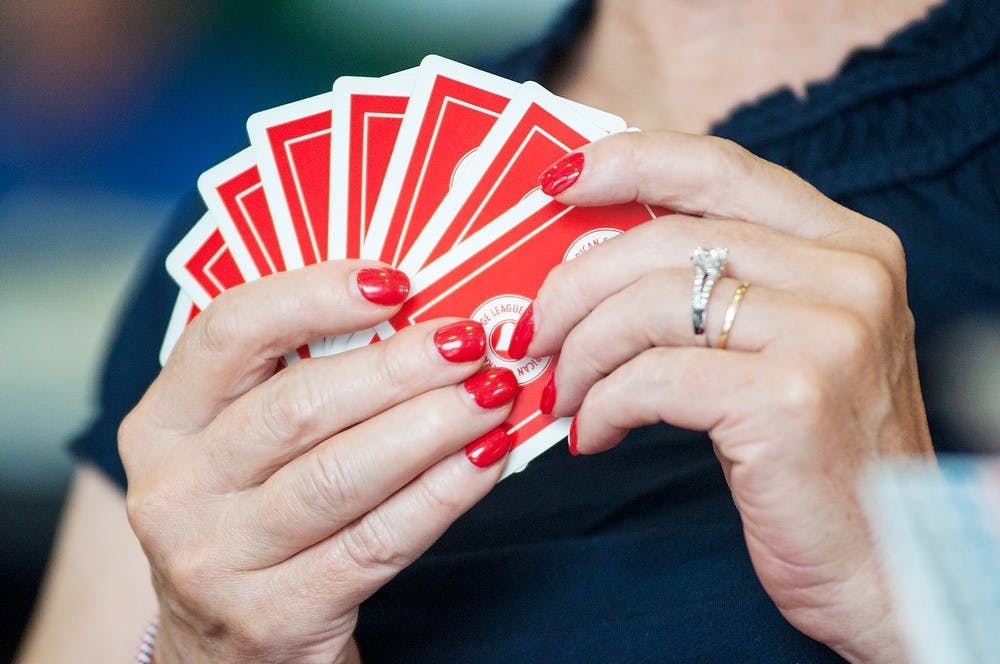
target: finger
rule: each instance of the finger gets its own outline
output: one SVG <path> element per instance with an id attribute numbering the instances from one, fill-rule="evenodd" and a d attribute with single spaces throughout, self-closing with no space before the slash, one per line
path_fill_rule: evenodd
<path id="1" fill-rule="evenodd" d="M 864 254 L 830 248 L 816 242 L 792 237 L 759 225 L 729 220 L 701 219 L 672 215 L 642 225 L 607 241 L 573 260 L 560 264 L 549 273 L 539 291 L 528 315 L 533 316 L 534 332 L 523 348 L 511 348 L 542 357 L 557 351 L 570 330 L 601 302 L 653 271 L 666 268 L 688 272 L 688 306 L 693 272 L 690 256 L 696 246 L 729 248 L 726 274 L 758 286 L 789 291 L 802 298 L 848 307 L 876 321 L 888 307 L 900 308 L 905 301 L 905 282 L 896 281 L 880 262 Z"/>
<path id="2" fill-rule="evenodd" d="M 689 275 L 673 270 L 661 270 L 647 275 L 620 292 L 603 301 L 570 332 L 562 346 L 555 376 L 557 398 L 552 415 L 561 416 L 576 412 L 591 387 L 634 357 L 654 346 L 716 345 L 727 312 L 740 282 L 723 278 L 716 286 L 708 306 L 705 337 L 697 341 L 692 330 Z M 727 346 L 730 350 L 754 352 L 764 349 L 791 331 L 800 334 L 812 326 L 818 308 L 786 293 L 755 285 L 745 292 L 737 305 L 738 321 L 734 318 L 730 327 Z"/>
<path id="3" fill-rule="evenodd" d="M 708 432 L 715 439 L 724 431 L 741 421 L 745 414 L 766 411 L 768 420 L 801 416 L 794 410 L 801 407 L 816 383 L 808 377 L 808 367 L 775 362 L 774 357 L 760 354 L 685 347 L 675 348 L 656 347 L 643 352 L 594 385 L 587 394 L 574 422 L 576 450 L 586 454 L 600 452 L 615 446 L 631 428 L 661 422 L 688 429 Z M 782 412 L 780 404 L 785 404 L 787 412 Z"/>
<path id="4" fill-rule="evenodd" d="M 729 351 L 764 353 L 783 358 L 803 357 L 830 377 L 841 377 L 859 389 L 872 377 L 872 368 L 883 351 L 878 350 L 880 343 L 890 343 L 896 337 L 884 338 L 858 315 L 846 308 L 816 304 L 784 291 L 748 285 L 737 300 L 738 281 L 722 279 L 709 302 L 705 336 L 701 342 L 694 342 L 693 327 L 685 282 L 670 270 L 652 274 L 602 303 L 571 332 L 561 349 L 555 377 L 556 399 L 550 397 L 554 415 L 567 415 L 577 411 L 585 397 L 600 381 L 645 352 L 656 347 L 696 346 L 695 350 L 714 350 L 725 326 Z"/>
<path id="5" fill-rule="evenodd" d="M 407 401 L 330 439 L 281 469 L 238 505 L 245 521 L 242 530 L 254 545 L 246 548 L 258 560 L 249 562 L 255 564 L 282 559 L 329 536 L 374 508 L 434 463 L 502 423 L 518 390 L 516 378 L 508 369 L 490 369 L 477 374 L 462 384 L 445 387 Z"/>
<path id="6" fill-rule="evenodd" d="M 821 238 L 844 228 L 846 210 L 823 196 L 813 187 L 789 171 L 754 155 L 731 141 L 711 136 L 699 136 L 675 132 L 622 132 L 604 138 L 576 151 L 583 156 L 575 181 L 566 176 L 568 157 L 558 162 L 539 178 L 543 185 L 555 172 L 564 175 L 559 181 L 566 188 L 555 196 L 560 202 L 577 205 L 604 205 L 635 200 L 650 204 L 664 206 L 678 212 L 744 220 L 768 225 L 783 232 L 806 238 Z"/>
<path id="7" fill-rule="evenodd" d="M 209 423 L 222 408 L 273 373 L 277 358 L 312 339 L 363 329 L 391 316 L 408 292 L 408 281 L 403 274 L 372 261 L 330 261 L 305 268 L 274 275 L 235 288 L 222 294 L 194 320 L 182 336 L 164 369 L 147 394 L 142 407 L 162 428 L 182 432 L 199 430 Z"/>
<path id="8" fill-rule="evenodd" d="M 457 319 L 441 319 L 407 327 L 385 341 L 333 356 L 299 362 L 262 383 L 226 408 L 207 428 L 206 435 L 193 440 L 187 454 L 199 460 L 192 465 L 205 474 L 207 482 L 221 492 L 258 484 L 274 471 L 313 447 L 316 443 L 426 391 L 462 381 L 480 369 L 485 353 L 485 332 L 479 322 Z"/>
<path id="9" fill-rule="evenodd" d="M 346 608 L 353 607 L 366 599 L 429 548 L 455 520 L 485 496 L 497 482 L 503 467 L 502 458 L 485 468 L 473 466 L 462 451 L 442 460 L 359 520 L 330 538 L 302 552 L 275 570 L 276 580 L 274 585 L 305 597 L 321 598 L 324 603 L 335 602 Z"/>
<path id="10" fill-rule="evenodd" d="M 625 132 L 609 136 L 593 143 L 559 161 L 542 174 L 539 180 L 550 194 L 554 191 L 546 183 L 560 183 L 558 198 L 561 202 L 580 205 L 603 205 L 634 200 L 662 206 L 690 215 L 729 218 L 761 224 L 798 237 L 821 240 L 828 246 L 866 253 L 877 258 L 899 281 L 905 277 L 905 261 L 899 237 L 890 229 L 825 197 L 811 185 L 786 169 L 760 158 L 733 142 L 722 138 L 670 132 Z"/>

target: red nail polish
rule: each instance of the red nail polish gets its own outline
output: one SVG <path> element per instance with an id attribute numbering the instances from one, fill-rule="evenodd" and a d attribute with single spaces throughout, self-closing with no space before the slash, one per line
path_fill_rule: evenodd
<path id="1" fill-rule="evenodd" d="M 389 306 L 397 305 L 405 301 L 410 289 L 410 281 L 405 273 L 391 268 L 364 268 L 357 271 L 356 278 L 359 290 L 365 299 L 378 305 Z"/>
<path id="2" fill-rule="evenodd" d="M 557 396 L 554 374 L 548 378 L 548 380 L 543 389 L 540 401 L 539 409 L 543 414 L 548 415 L 552 413 Z"/>
<path id="3" fill-rule="evenodd" d="M 486 349 L 486 340 L 484 328 L 480 323 L 470 320 L 463 320 L 441 327 L 435 333 L 433 338 L 434 343 L 442 357 L 451 362 L 459 363 L 472 361 L 483 357 Z"/>
<path id="4" fill-rule="evenodd" d="M 497 428 L 478 438 L 465 447 L 465 454 L 470 463 L 480 468 L 489 467 L 504 457 L 511 448 L 512 442 L 506 431 L 502 428 Z"/>
<path id="5" fill-rule="evenodd" d="M 574 416 L 570 426 L 568 437 L 568 451 L 572 456 L 576 456 L 579 454 L 578 449 L 577 426 L 577 416 Z"/>
<path id="6" fill-rule="evenodd" d="M 464 388 L 473 398 L 480 407 L 487 409 L 496 408 L 508 403 L 516 396 L 520 389 L 515 376 L 511 370 L 504 368 L 491 367 L 471 377 L 464 382 Z"/>
<path id="7" fill-rule="evenodd" d="M 533 337 L 534 331 L 533 302 L 524 311 L 518 320 L 512 333 L 508 349 L 508 353 L 513 360 L 522 360 L 527 354 L 527 349 Z"/>
<path id="8" fill-rule="evenodd" d="M 546 169 L 538 178 L 538 183 L 542 191 L 549 196 L 555 196 L 563 192 L 575 183 L 581 174 L 584 163 L 584 156 L 582 152 L 571 152 L 560 159 Z"/>

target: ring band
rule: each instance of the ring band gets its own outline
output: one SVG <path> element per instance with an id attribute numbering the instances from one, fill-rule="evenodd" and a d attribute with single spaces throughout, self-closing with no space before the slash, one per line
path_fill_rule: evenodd
<path id="1" fill-rule="evenodd" d="M 692 289 L 692 324 L 695 337 L 704 340 L 704 345 L 709 346 L 705 333 L 706 308 L 712 290 L 717 280 L 724 274 L 726 261 L 728 257 L 728 248 L 724 247 L 706 249 L 700 246 L 691 253 L 690 258 L 695 267 L 695 272 Z"/>
<path id="2" fill-rule="evenodd" d="M 750 285 L 748 282 L 742 282 L 738 286 L 733 295 L 725 314 L 723 324 L 720 335 L 715 347 L 718 349 L 726 349 L 731 329 L 735 318 L 745 294 Z"/>

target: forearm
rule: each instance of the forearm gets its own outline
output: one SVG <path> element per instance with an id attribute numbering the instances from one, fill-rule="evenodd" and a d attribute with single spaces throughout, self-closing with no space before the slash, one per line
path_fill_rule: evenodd
<path id="1" fill-rule="evenodd" d="M 23 663 L 130 661 L 146 623 L 155 615 L 157 606 L 145 557 L 127 522 L 123 494 L 94 468 L 84 466 L 79 469 L 69 494 L 43 586 L 17 660 Z"/>

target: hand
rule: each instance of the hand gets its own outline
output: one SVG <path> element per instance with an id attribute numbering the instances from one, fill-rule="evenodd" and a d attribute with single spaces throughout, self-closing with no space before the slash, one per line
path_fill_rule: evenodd
<path id="1" fill-rule="evenodd" d="M 220 296 L 186 330 L 164 369 L 119 431 L 119 446 L 128 477 L 127 514 L 150 562 L 161 609 L 155 661 L 350 661 L 358 657 L 351 637 L 359 604 L 423 552 L 460 515 L 496 485 L 510 443 L 500 426 L 518 387 L 507 370 L 482 371 L 485 337 L 478 323 L 449 319 L 413 326 L 383 342 L 337 356 L 304 360 L 275 374 L 276 358 L 311 339 L 367 328 L 393 314 L 406 294 L 405 276 L 367 261 L 334 261 L 248 283 Z M 400 281 L 402 288 L 379 288 Z"/>
<path id="2" fill-rule="evenodd" d="M 524 351 L 536 357 L 560 353 L 555 379 L 554 415 L 576 414 L 570 442 L 582 453 L 596 453 L 616 445 L 630 428 L 661 421 L 709 433 L 742 519 L 748 550 L 763 586 L 791 624 L 852 660 L 885 661 L 903 657 L 869 532 L 854 492 L 865 463 L 884 456 L 933 453 L 917 377 L 912 316 L 906 304 L 905 263 L 899 240 L 888 228 L 832 202 L 795 175 L 721 139 L 670 133 L 623 133 L 584 147 L 582 169 L 565 160 L 542 176 L 548 191 L 567 204 L 600 205 L 637 200 L 677 212 L 629 231 L 552 270 L 536 296 L 532 318 L 518 325 Z M 707 342 L 716 344 L 729 302 L 741 280 L 751 283 L 732 326 L 727 349 L 707 348 L 693 335 L 691 251 L 696 247 L 729 247 L 728 277 L 717 283 L 707 313 Z"/>

